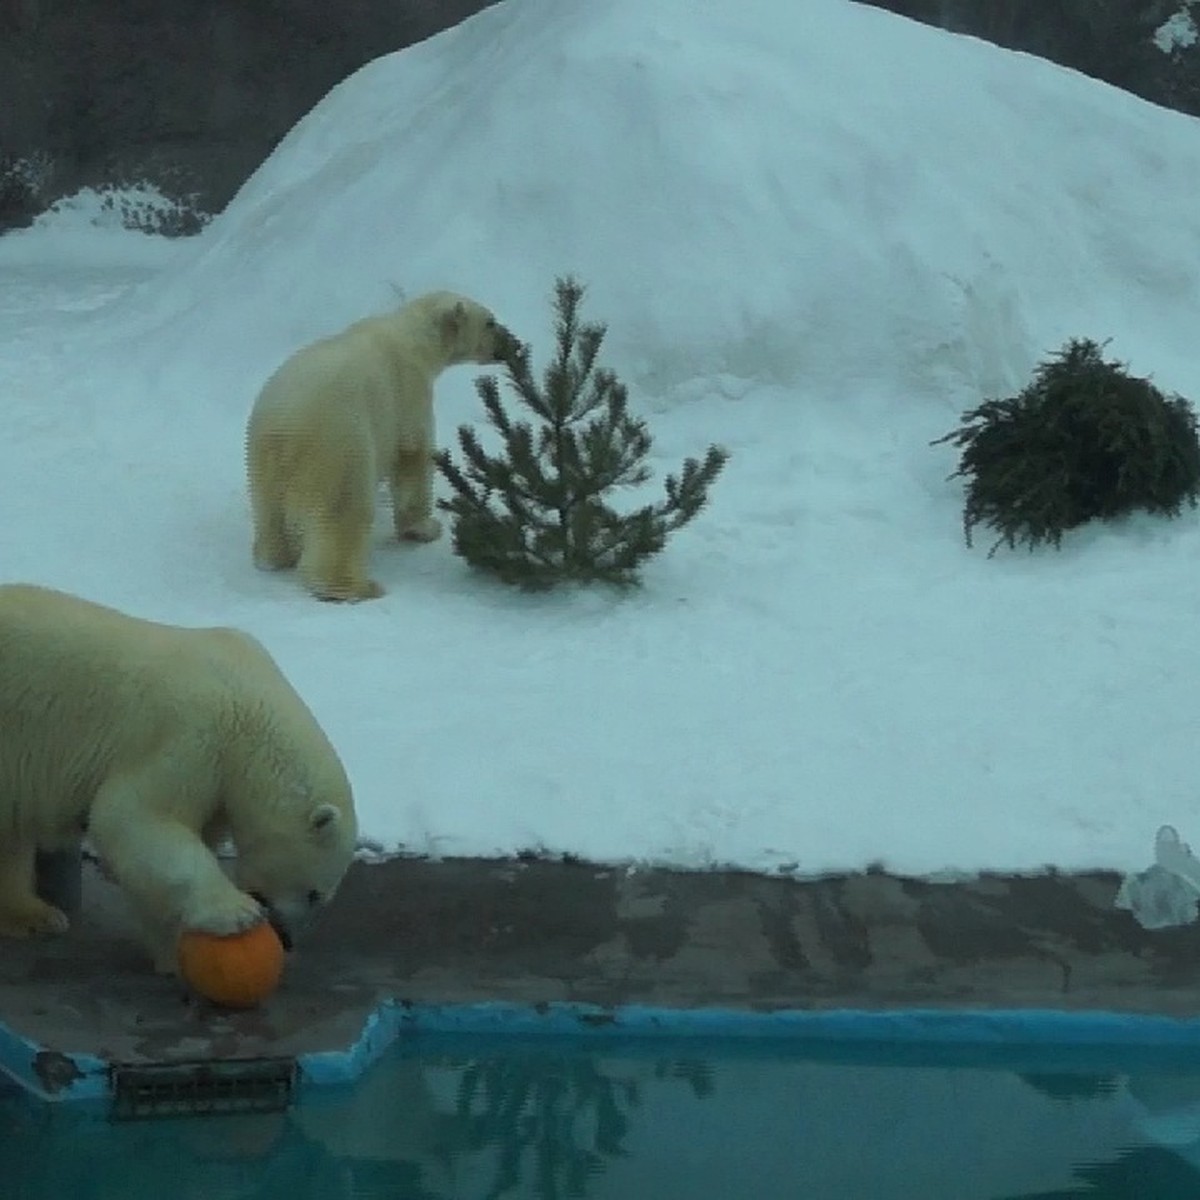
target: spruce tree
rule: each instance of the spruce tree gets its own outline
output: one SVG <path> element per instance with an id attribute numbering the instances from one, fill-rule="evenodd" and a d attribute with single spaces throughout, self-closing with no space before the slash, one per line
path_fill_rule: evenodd
<path id="1" fill-rule="evenodd" d="M 963 529 L 969 547 L 975 525 L 989 525 L 1001 534 L 989 551 L 989 557 L 1001 545 L 1027 544 L 1030 550 L 1047 542 L 1058 548 L 1065 533 L 1092 519 L 1110 520 L 1139 510 L 1178 518 L 1185 504 L 1194 508 L 1200 500 L 1200 441 L 1195 410 L 1182 396 L 1164 394 L 1148 379 L 1132 375 L 1124 364 L 1103 359 L 1102 347 L 1091 339 L 1075 338 L 1036 368 L 1032 381 L 1015 397 L 989 400 L 964 414 L 959 427 L 933 442 L 961 447 L 960 467 L 949 477 L 968 480 Z"/>
<path id="2" fill-rule="evenodd" d="M 528 346 L 521 345 L 506 365 L 508 386 L 537 423 L 512 419 L 503 406 L 496 377 L 486 376 L 475 381 L 490 424 L 503 440 L 503 455 L 487 454 L 472 426 L 459 426 L 458 439 L 464 461 L 460 468 L 446 450 L 436 456 L 437 465 L 455 493 L 438 505 L 452 516 L 454 550 L 473 567 L 495 574 L 502 581 L 531 590 L 543 590 L 567 581 L 599 581 L 623 587 L 638 583 L 641 564 L 662 550 L 669 535 L 693 519 L 707 503 L 709 488 L 727 462 L 727 451 L 711 445 L 702 461 L 687 457 L 678 475 L 665 479 L 665 499 L 622 513 L 609 506 L 605 497 L 616 487 L 641 485 L 651 477 L 645 461 L 653 442 L 645 422 L 629 413 L 627 390 L 612 371 L 595 365 L 607 328 L 601 324 L 580 322 L 579 308 L 584 288 L 569 277 L 556 280 L 556 350 L 539 383 L 534 377 Z"/>

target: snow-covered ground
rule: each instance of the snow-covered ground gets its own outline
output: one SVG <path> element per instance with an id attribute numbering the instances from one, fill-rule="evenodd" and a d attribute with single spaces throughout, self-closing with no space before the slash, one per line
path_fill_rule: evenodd
<path id="1" fill-rule="evenodd" d="M 175 243 L 117 229 L 87 197 L 0 243 L 1 577 L 54 585 L 156 620 L 239 624 L 264 640 L 328 729 L 352 776 L 366 833 L 387 848 L 448 856 L 540 849 L 606 860 L 820 872 L 880 863 L 899 872 L 1146 866 L 1159 823 L 1200 835 L 1200 514 L 1084 528 L 1055 554 L 965 549 L 954 448 L 929 445 L 983 398 L 1018 391 L 1036 363 L 1072 336 L 1093 337 L 1164 389 L 1199 399 L 1200 124 L 1049 64 L 838 0 L 506 0 L 452 31 L 369 65 L 328 94 L 200 237 Z M 609 325 L 603 360 L 620 374 L 656 436 L 655 479 L 715 441 L 734 453 L 706 511 L 648 567 L 641 591 L 521 595 L 470 573 L 445 540 L 428 547 L 391 546 L 382 506 L 373 569 L 389 593 L 376 603 L 330 607 L 251 565 L 242 461 L 243 424 L 258 386 L 291 349 L 409 294 L 449 286 L 488 303 L 545 361 L 554 277 L 570 272 L 588 286 L 584 316 Z M 482 415 L 471 368 L 454 369 L 438 388 L 443 440 Z"/>

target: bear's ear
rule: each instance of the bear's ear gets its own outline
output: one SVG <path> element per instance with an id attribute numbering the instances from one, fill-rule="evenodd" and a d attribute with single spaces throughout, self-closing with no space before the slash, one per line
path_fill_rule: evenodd
<path id="1" fill-rule="evenodd" d="M 442 314 L 440 319 L 441 333 L 445 343 L 448 347 L 456 345 L 466 322 L 467 313 L 465 305 L 460 299 L 449 309 Z"/>
<path id="2" fill-rule="evenodd" d="M 321 838 L 329 837 L 336 828 L 341 818 L 341 813 L 333 804 L 323 803 L 313 809 L 309 818 L 309 824 L 310 832 Z"/>

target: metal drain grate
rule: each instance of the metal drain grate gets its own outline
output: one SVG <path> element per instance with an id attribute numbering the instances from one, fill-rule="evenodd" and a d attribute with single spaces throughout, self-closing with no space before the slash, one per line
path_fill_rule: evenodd
<path id="1" fill-rule="evenodd" d="M 285 1111 L 292 1102 L 296 1080 L 296 1065 L 293 1059 L 249 1059 L 245 1060 L 212 1060 L 138 1066 L 114 1066 L 109 1073 L 113 1098 L 111 1115 L 116 1121 L 163 1117 L 275 1112 Z"/>

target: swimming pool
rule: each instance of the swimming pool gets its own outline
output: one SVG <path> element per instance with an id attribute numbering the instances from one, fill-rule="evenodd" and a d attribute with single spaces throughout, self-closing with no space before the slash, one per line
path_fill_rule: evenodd
<path id="1" fill-rule="evenodd" d="M 33 1104 L 8 1086 L 0 1090 L 0 1176 L 5 1200 L 480 1200 L 952 1200 L 1196 1200 L 1200 1195 L 1200 1055 L 1164 1047 L 1151 1051 L 869 1044 L 809 1044 L 793 1052 L 776 1042 L 660 1038 L 599 1043 L 567 1039 L 418 1034 L 400 1039 L 355 1086 L 314 1088 L 288 1113 L 111 1122 L 89 1105 Z"/>

